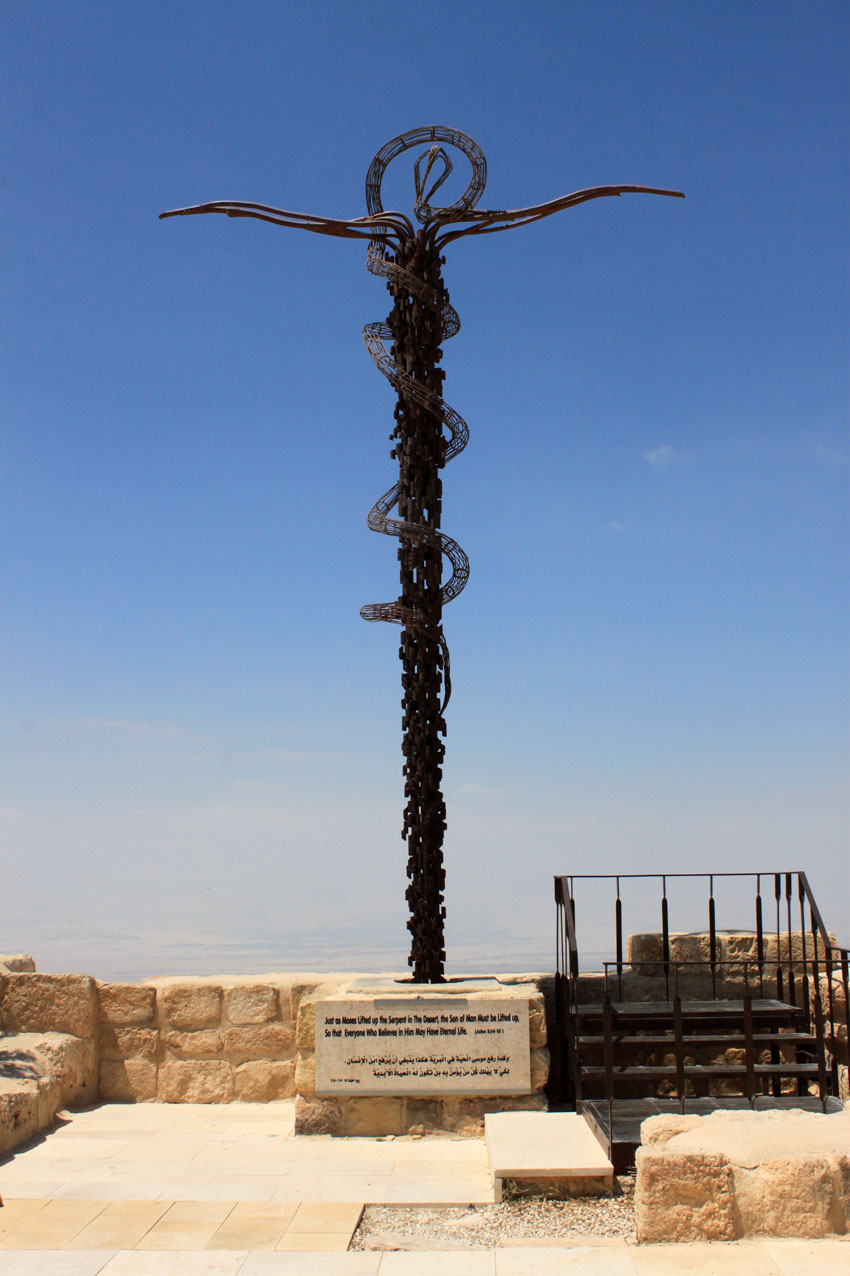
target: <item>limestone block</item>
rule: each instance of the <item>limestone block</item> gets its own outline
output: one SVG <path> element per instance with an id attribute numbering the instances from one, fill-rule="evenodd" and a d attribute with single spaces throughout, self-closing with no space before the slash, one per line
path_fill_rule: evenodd
<path id="1" fill-rule="evenodd" d="M 32 973 L 13 973 L 3 977 L 5 985 L 0 1013 L 0 1024 L 7 1032 L 59 1032 L 81 1037 L 90 1037 L 94 1035 L 97 1013 L 97 1000 L 94 982 L 89 976 L 72 974 L 52 975 Z"/>
<path id="2" fill-rule="evenodd" d="M 322 1100 L 304 1097 L 300 1092 L 296 1094 L 295 1107 L 295 1133 L 305 1135 L 329 1134 L 333 1135 L 338 1133 L 341 1120 L 340 1104 L 335 1100 Z"/>
<path id="3" fill-rule="evenodd" d="M 159 985 L 157 1001 L 161 1017 L 170 1027 L 182 1030 L 193 1030 L 218 1025 L 221 1019 L 222 999 L 222 987 L 199 982 L 195 983 L 178 983 Z"/>
<path id="4" fill-rule="evenodd" d="M 94 1041 L 58 1033 L 37 1034 L 24 1033 L 0 1038 L 0 1077 L 10 1081 L 17 1079 L 25 1080 L 52 1079 L 58 1082 L 62 1104 L 74 1107 L 83 1106 L 97 1100 L 97 1065 Z"/>
<path id="5" fill-rule="evenodd" d="M 833 1225 L 839 1220 L 833 1218 L 836 1204 L 833 1177 L 833 1166 L 828 1158 L 818 1154 L 770 1159 L 755 1167 L 732 1166 L 741 1235 L 768 1235 L 779 1237 L 815 1237 L 828 1235 L 839 1229 Z"/>
<path id="6" fill-rule="evenodd" d="M 98 982 L 99 1013 L 101 1019 L 115 1026 L 125 1027 L 146 1025 L 152 1023 L 155 1015 L 156 993 L 154 988 L 139 985 L 103 982 Z"/>
<path id="7" fill-rule="evenodd" d="M 344 1098 L 339 1102 L 340 1118 L 337 1128 L 334 1132 L 339 1135 L 354 1137 L 373 1137 L 391 1134 L 396 1135 L 407 1133 L 407 1126 L 405 1116 L 405 1099 L 393 1096 L 370 1098 Z"/>
<path id="8" fill-rule="evenodd" d="M 34 1079 L 0 1078 L 0 1155 L 30 1139 L 51 1125 L 56 1114 L 62 1105 L 61 1089 L 58 1081 L 52 1077 L 39 1077 Z"/>
<path id="9" fill-rule="evenodd" d="M 296 1060 L 295 1077 L 295 1087 L 297 1095 L 315 1096 L 315 1054 L 303 1055 L 299 1053 Z"/>
<path id="10" fill-rule="evenodd" d="M 708 1240 L 734 1240 L 740 1234 L 736 1222 L 734 1181 L 731 1167 L 721 1153 L 702 1153 L 687 1157 L 674 1158 L 667 1155 L 667 1143 L 639 1147 L 636 1156 L 637 1179 L 635 1193 L 635 1217 L 638 1242 Z"/>
<path id="11" fill-rule="evenodd" d="M 164 1038 L 166 1048 L 180 1059 L 220 1059 L 222 1054 L 222 1033 L 216 1029 L 203 1029 L 195 1032 L 168 1032 Z"/>
<path id="12" fill-rule="evenodd" d="M 550 1054 L 548 1049 L 544 1047 L 537 1049 L 533 1049 L 530 1054 L 530 1067 L 531 1087 L 532 1091 L 542 1090 L 548 1082 L 550 1067 Z"/>
<path id="13" fill-rule="evenodd" d="M 224 1003 L 225 1013 L 231 1023 L 240 1025 L 261 1024 L 277 1018 L 279 1009 L 277 990 L 269 985 L 258 984 L 246 986 L 238 986 L 228 989 L 225 993 Z"/>
<path id="14" fill-rule="evenodd" d="M 294 1063 L 290 1061 L 251 1061 L 234 1068 L 234 1097 L 238 1100 L 248 1102 L 268 1102 L 292 1097 L 295 1093 L 294 1072 Z"/>
<path id="15" fill-rule="evenodd" d="M 642 1146 L 637 1153 L 636 1218 L 639 1241 L 711 1240 L 753 1235 L 813 1237 L 846 1232 L 850 1213 L 850 1111 L 830 1115 L 785 1110 L 760 1112 L 717 1112 L 705 1117 L 654 1117 L 642 1124 Z"/>
<path id="16" fill-rule="evenodd" d="M 157 1054 L 159 1035 L 156 1029 L 132 1027 L 115 1027 L 107 1023 L 101 1025 L 98 1036 L 99 1047 L 101 1058 L 110 1061 L 118 1061 L 129 1058 L 142 1058 L 155 1061 Z"/>
<path id="17" fill-rule="evenodd" d="M 34 1051 L 43 1062 L 45 1075 L 52 1076 L 59 1082 L 62 1104 L 69 1107 L 81 1107 L 95 1102 L 98 1096 L 98 1072 L 96 1047 L 93 1040 L 59 1033 L 46 1033 L 35 1038 Z"/>
<path id="18" fill-rule="evenodd" d="M 710 940 L 708 934 L 696 932 L 698 933 L 674 933 L 669 936 L 670 957 L 673 962 L 705 962 L 709 960 L 710 952 Z"/>
<path id="19" fill-rule="evenodd" d="M 294 1045 L 294 1034 L 291 1028 L 279 1023 L 268 1023 L 227 1028 L 224 1033 L 223 1048 L 224 1055 L 234 1063 L 262 1059 L 286 1059 L 292 1057 Z"/>
<path id="20" fill-rule="evenodd" d="M 99 1088 L 101 1101 L 130 1102 L 153 1101 L 157 1099 L 157 1066 L 148 1060 L 138 1059 L 126 1059 L 121 1061 L 102 1061 L 100 1065 L 100 1075 Z"/>
<path id="21" fill-rule="evenodd" d="M 0 955 L 0 966 L 5 967 L 6 973 L 34 973 L 36 970 L 36 965 L 34 960 L 29 954 L 16 954 L 12 955 Z"/>
<path id="22" fill-rule="evenodd" d="M 168 1060 L 160 1068 L 158 1074 L 158 1098 L 163 1102 L 190 1103 L 226 1103 L 232 1101 L 234 1088 L 232 1067 L 224 1061 L 200 1060 L 194 1061 Z"/>

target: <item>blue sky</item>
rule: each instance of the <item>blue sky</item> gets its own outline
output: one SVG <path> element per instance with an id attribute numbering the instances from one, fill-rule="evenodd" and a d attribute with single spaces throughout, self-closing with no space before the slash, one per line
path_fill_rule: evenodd
<path id="1" fill-rule="evenodd" d="M 360 244 L 219 218 L 158 222 L 160 210 L 216 198 L 246 199 L 345 218 L 364 212 L 364 176 L 373 153 L 394 134 L 428 122 L 459 127 L 482 144 L 490 170 L 482 207 L 519 207 L 598 183 L 638 183 L 683 189 L 685 202 L 636 196 L 590 203 L 523 230 L 450 246 L 445 276 L 463 328 L 445 350 L 446 398 L 470 423 L 470 446 L 444 473 L 444 528 L 471 556 L 471 584 L 444 615 L 454 678 L 446 769 L 449 964 L 551 965 L 553 872 L 805 867 L 835 929 L 847 894 L 848 527 L 847 338 L 847 7 L 838 3 L 442 3 L 9 3 L 0 17 L 3 116 L 2 503 L 4 603 L 0 617 L 0 830 L 5 848 L 3 949 L 31 948 L 42 965 L 140 976 L 163 968 L 406 963 L 397 632 L 360 621 L 359 605 L 397 596 L 394 545 L 365 529 L 368 507 L 391 483 L 392 393 L 368 360 L 359 332 L 389 304 Z M 403 157 L 387 178 L 388 203 L 411 206 L 411 164 Z"/>

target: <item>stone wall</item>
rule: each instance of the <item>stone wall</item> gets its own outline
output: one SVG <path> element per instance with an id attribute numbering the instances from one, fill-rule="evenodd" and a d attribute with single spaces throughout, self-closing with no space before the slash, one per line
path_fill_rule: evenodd
<path id="1" fill-rule="evenodd" d="M 31 957 L 0 958 L 0 1153 L 48 1127 L 61 1107 L 80 1107 L 99 1100 L 115 1102 L 261 1102 L 294 1096 L 298 1069 L 307 1094 L 312 1048 L 310 1009 L 318 996 L 330 996 L 357 976 L 351 974 L 293 973 L 238 977 L 175 977 L 150 979 L 138 984 L 99 981 L 86 975 L 37 973 Z M 484 1110 L 497 1110 L 493 1105 L 447 1099 L 410 1105 L 404 1123 L 460 1129 L 483 1119 Z M 502 976 L 536 980 L 531 1018 L 533 1095 L 527 1097 L 527 1106 L 545 1107 L 543 1092 L 548 1073 L 546 1018 L 537 977 Z M 368 1123 L 362 1114 L 352 1122 L 364 1133 Z"/>
<path id="2" fill-rule="evenodd" d="M 196 1102 L 265 1101 L 293 1097 L 295 1069 L 295 1025 L 302 996 L 320 989 L 332 992 L 350 975 L 298 973 L 243 977 L 150 979 L 140 984 L 102 982 L 85 975 L 36 973 L 31 957 L 0 958 L 0 1154 L 49 1126 L 62 1107 L 81 1107 L 99 1100 L 125 1102 Z"/>

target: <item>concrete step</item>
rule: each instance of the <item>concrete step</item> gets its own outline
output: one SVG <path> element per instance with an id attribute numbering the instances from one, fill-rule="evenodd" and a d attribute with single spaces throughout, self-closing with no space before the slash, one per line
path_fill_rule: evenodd
<path id="1" fill-rule="evenodd" d="M 485 1135 L 496 1202 L 501 1200 L 504 1181 L 509 1179 L 527 1187 L 533 1184 L 563 1195 L 598 1195 L 614 1186 L 613 1167 L 582 1116 L 574 1113 L 522 1112 L 503 1112 L 485 1115 Z"/>

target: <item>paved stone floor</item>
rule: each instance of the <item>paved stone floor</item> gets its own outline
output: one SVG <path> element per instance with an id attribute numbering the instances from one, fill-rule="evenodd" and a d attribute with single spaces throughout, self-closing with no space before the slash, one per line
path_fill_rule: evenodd
<path id="1" fill-rule="evenodd" d="M 737 1244 L 633 1247 L 621 1241 L 560 1242 L 461 1252 L 345 1252 L 365 1203 L 468 1205 L 493 1201 L 484 1140 L 293 1138 L 291 1102 L 262 1105 L 105 1105 L 68 1116 L 48 1135 L 0 1163 L 0 1276 L 267 1276 L 434 1276 L 547 1276 L 574 1273 L 605 1276 L 849 1276 L 850 1240 L 741 1242 Z"/>

